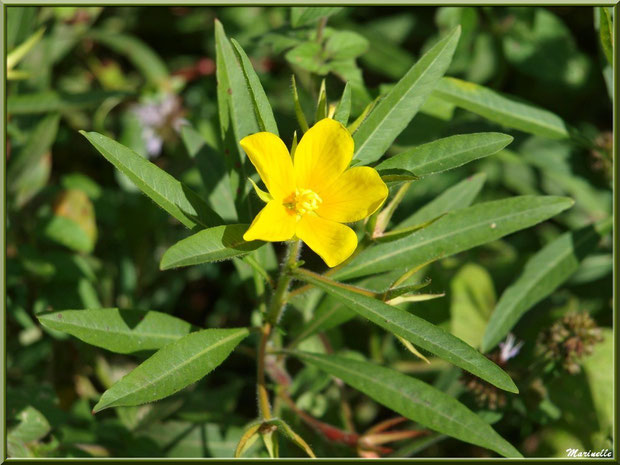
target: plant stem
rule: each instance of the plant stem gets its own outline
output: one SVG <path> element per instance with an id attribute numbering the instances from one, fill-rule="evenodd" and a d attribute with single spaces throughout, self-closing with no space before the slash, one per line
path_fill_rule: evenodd
<path id="1" fill-rule="evenodd" d="M 266 385 L 265 378 L 265 362 L 266 348 L 274 326 L 276 325 L 280 317 L 285 304 L 285 299 L 288 287 L 292 279 L 291 272 L 296 264 L 301 247 L 301 241 L 290 241 L 288 245 L 287 255 L 281 269 L 278 281 L 270 304 L 265 316 L 263 325 L 261 329 L 261 338 L 259 344 L 257 358 L 257 390 L 259 410 L 260 415 L 264 420 L 268 420 L 272 418 L 269 396 Z"/>
<path id="2" fill-rule="evenodd" d="M 319 22 L 317 27 L 316 40 L 320 45 L 321 42 L 323 37 L 323 33 L 327 23 L 328 18 L 326 17 L 322 17 Z"/>
<path id="3" fill-rule="evenodd" d="M 260 415 L 263 419 L 267 420 L 271 419 L 271 411 L 268 394 L 265 381 L 265 362 L 264 362 L 267 343 L 271 332 L 271 326 L 269 323 L 265 323 L 261 330 L 261 338 L 259 343 L 257 363 L 257 390 L 259 410 Z"/>

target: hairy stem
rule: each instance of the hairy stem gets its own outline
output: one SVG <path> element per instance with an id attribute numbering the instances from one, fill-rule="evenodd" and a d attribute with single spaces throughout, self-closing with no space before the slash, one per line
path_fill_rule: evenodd
<path id="1" fill-rule="evenodd" d="M 266 350 L 273 328 L 277 323 L 285 306 L 287 289 L 292 279 L 291 272 L 296 265 L 301 246 L 301 242 L 297 240 L 289 243 L 286 258 L 281 268 L 279 278 L 261 329 L 261 336 L 258 348 L 257 359 L 257 389 L 259 412 L 263 419 L 268 420 L 272 418 L 268 392 L 265 379 L 265 362 Z"/>

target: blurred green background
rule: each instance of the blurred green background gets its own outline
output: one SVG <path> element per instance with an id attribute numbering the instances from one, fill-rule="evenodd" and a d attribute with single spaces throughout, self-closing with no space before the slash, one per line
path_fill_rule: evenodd
<path id="1" fill-rule="evenodd" d="M 303 108 L 312 115 L 322 78 L 326 79 L 328 101 L 337 101 L 347 80 L 353 85 L 353 116 L 400 78 L 436 40 L 460 23 L 463 34 L 448 73 L 530 102 L 561 116 L 579 135 L 569 141 L 545 139 L 496 126 L 474 114 L 430 100 L 397 140 L 394 152 L 452 134 L 492 130 L 511 133 L 516 139 L 505 152 L 414 184 L 394 218 L 395 223 L 469 175 L 485 172 L 486 180 L 479 201 L 519 194 L 562 194 L 574 198 L 577 205 L 554 220 L 432 265 L 428 271 L 433 292 L 447 292 L 444 298 L 415 305 L 415 313 L 454 332 L 457 295 L 490 312 L 500 294 L 518 275 L 530 256 L 561 233 L 610 216 L 612 201 L 612 73 L 602 25 L 613 17 L 611 9 L 584 7 L 366 7 L 324 8 L 327 20 L 308 18 L 301 7 L 23 7 L 7 6 L 7 53 L 30 40 L 32 45 L 13 68 L 7 84 L 7 394 L 9 455 L 26 457 L 155 456 L 231 456 L 244 425 L 255 417 L 254 366 L 250 344 L 196 386 L 155 405 L 115 409 L 93 416 L 89 413 L 98 395 L 142 359 L 112 354 L 40 326 L 33 315 L 49 310 L 112 307 L 151 309 L 171 313 L 202 327 L 250 326 L 256 301 L 247 264 L 227 262 L 162 272 L 158 264 L 165 249 L 188 234 L 94 151 L 77 130 L 94 130 L 119 140 L 213 201 L 223 219 L 236 219 L 184 142 L 182 126 L 193 127 L 217 150 L 218 136 L 214 27 L 216 17 L 248 53 L 272 104 L 282 138 L 290 145 L 296 125 L 289 77 L 295 72 Z M 457 371 L 441 365 L 423 366 L 388 335 L 356 319 L 327 332 L 335 350 L 345 348 L 433 382 L 472 405 L 489 411 L 498 431 L 527 456 L 563 456 L 566 447 L 611 448 L 611 328 L 612 246 L 607 238 L 567 283 L 522 318 L 514 333 L 525 345 L 508 369 L 521 374 L 535 361 L 543 332 L 571 312 L 587 312 L 605 336 L 589 357 L 579 358 L 577 375 L 559 368 L 517 398 L 493 409 L 464 388 Z M 293 387 L 298 406 L 323 421 L 337 424 L 342 420 L 328 376 L 299 366 Z M 436 434 L 396 444 L 393 456 L 484 456 L 489 452 Z M 359 393 L 350 393 L 354 422 L 362 430 L 391 414 Z M 320 456 L 350 456 L 356 451 L 323 439 L 290 412 L 291 421 Z M 283 325 L 293 332 L 305 309 L 290 307 Z M 315 269 L 322 264 L 308 252 L 303 257 Z M 316 51 L 316 34 L 324 34 L 325 49 Z M 283 445 L 283 455 L 299 454 Z M 255 446 L 249 455 L 265 453 Z"/>

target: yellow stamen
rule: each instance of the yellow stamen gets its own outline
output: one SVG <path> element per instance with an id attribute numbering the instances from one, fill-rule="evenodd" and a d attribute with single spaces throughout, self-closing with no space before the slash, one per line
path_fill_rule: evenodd
<path id="1" fill-rule="evenodd" d="M 321 197 L 313 191 L 309 189 L 297 189 L 295 193 L 290 195 L 288 198 L 284 199 L 283 204 L 292 213 L 302 216 L 317 209 L 322 202 Z"/>

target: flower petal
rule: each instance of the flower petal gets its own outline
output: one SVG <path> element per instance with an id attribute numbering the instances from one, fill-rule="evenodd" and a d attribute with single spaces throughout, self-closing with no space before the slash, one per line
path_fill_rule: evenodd
<path id="1" fill-rule="evenodd" d="M 385 200 L 389 192 L 387 187 L 376 170 L 369 167 L 353 167 L 343 173 L 330 185 L 320 192 L 322 202 L 316 212 L 320 216 L 326 219 L 342 223 L 353 222 L 366 218 L 376 211 Z"/>
<path id="2" fill-rule="evenodd" d="M 357 246 L 357 237 L 354 231 L 347 226 L 336 222 L 324 219 L 310 212 L 309 214 L 303 215 L 297 224 L 296 231 L 296 235 L 324 260 L 329 267 L 333 267 L 338 265 L 347 259 L 353 253 Z"/>
<path id="3" fill-rule="evenodd" d="M 275 199 L 282 199 L 287 197 L 295 192 L 295 182 L 294 171 L 291 157 L 283 141 L 277 135 L 267 132 L 261 132 L 243 138 L 240 142 L 241 146 L 247 154 L 250 160 L 256 169 L 268 190 Z"/>
<path id="4" fill-rule="evenodd" d="M 297 220 L 296 215 L 282 205 L 281 201 L 276 200 L 272 200 L 257 214 L 248 230 L 245 233 L 243 237 L 245 241 L 259 240 L 275 242 L 278 241 L 285 241 L 291 239 L 295 233 L 295 228 Z"/>
<path id="5" fill-rule="evenodd" d="M 301 188 L 310 189 L 320 195 L 321 189 L 332 183 L 349 165 L 353 157 L 354 145 L 353 140 L 347 129 L 340 123 L 330 118 L 326 118 L 318 122 L 304 134 L 295 151 L 294 166 L 297 182 L 297 187 Z"/>

